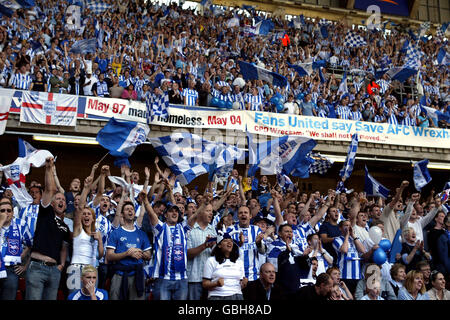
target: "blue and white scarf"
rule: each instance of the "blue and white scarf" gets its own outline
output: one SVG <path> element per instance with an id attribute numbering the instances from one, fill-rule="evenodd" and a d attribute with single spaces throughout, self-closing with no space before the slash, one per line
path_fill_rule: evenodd
<path id="1" fill-rule="evenodd" d="M 163 253 L 162 260 L 160 266 L 160 275 L 166 275 L 168 272 L 173 273 L 178 272 L 182 273 L 186 271 L 186 261 L 185 257 L 186 253 L 185 234 L 183 229 L 182 224 L 177 224 L 174 228 L 174 233 L 171 229 L 167 224 L 164 224 L 164 236 L 163 243 L 161 248 Z"/>
<path id="2" fill-rule="evenodd" d="M 1 255 L 5 264 L 11 265 L 20 264 L 21 262 L 21 256 L 20 258 L 22 252 L 21 235 L 19 227 L 15 221 L 15 219 L 13 219 L 8 229 L 5 233 L 5 238 L 2 245 L 1 251 Z"/>

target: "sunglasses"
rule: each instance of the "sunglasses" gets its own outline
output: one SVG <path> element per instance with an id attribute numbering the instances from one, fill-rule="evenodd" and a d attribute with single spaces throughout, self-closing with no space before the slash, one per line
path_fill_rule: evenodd
<path id="1" fill-rule="evenodd" d="M 0 209 L 0 212 L 3 212 L 1 213 L 6 212 L 11 213 L 12 211 L 12 209 Z"/>

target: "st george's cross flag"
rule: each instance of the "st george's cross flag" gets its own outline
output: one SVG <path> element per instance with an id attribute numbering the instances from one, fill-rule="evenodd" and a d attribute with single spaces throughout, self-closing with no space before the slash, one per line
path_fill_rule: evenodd
<path id="1" fill-rule="evenodd" d="M 25 122 L 42 124 L 64 126 L 75 126 L 76 124 L 77 113 L 78 97 L 73 95 L 58 94 L 43 92 L 30 92 L 24 91 L 22 95 L 22 104 L 20 114 L 20 122 Z"/>
<path id="2" fill-rule="evenodd" d="M 6 126 L 10 108 L 14 92 L 14 90 L 4 89 L 0 89 L 0 136 L 4 133 Z"/>

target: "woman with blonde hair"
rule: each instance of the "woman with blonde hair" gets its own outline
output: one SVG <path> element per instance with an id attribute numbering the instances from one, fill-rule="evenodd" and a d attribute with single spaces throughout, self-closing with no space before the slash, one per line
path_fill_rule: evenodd
<path id="1" fill-rule="evenodd" d="M 68 275 L 67 282 L 67 286 L 70 292 L 81 289 L 80 276 L 83 267 L 87 265 L 96 265 L 97 258 L 100 259 L 103 255 L 104 251 L 101 232 L 96 230 L 95 225 L 96 219 L 94 210 L 91 208 L 85 207 L 87 196 L 90 190 L 90 186 L 92 182 L 92 177 L 88 176 L 85 180 L 80 200 L 80 202 L 75 211 L 73 233 L 73 251 L 71 263 L 67 270 Z"/>
<path id="2" fill-rule="evenodd" d="M 422 272 L 414 270 L 407 273 L 404 285 L 399 291 L 398 296 L 398 300 L 429 300 L 429 297 L 426 291 Z"/>

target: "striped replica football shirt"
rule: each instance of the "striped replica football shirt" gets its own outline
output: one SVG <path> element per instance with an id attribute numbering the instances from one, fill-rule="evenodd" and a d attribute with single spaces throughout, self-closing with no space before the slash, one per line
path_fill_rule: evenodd
<path id="1" fill-rule="evenodd" d="M 186 97 L 186 105 L 189 106 L 195 106 L 197 103 L 198 96 L 198 92 L 194 89 L 184 88 L 181 94 L 184 97 Z"/>
<path id="2" fill-rule="evenodd" d="M 238 231 L 232 235 L 233 240 L 239 243 L 239 234 L 242 232 L 244 236 L 244 242 L 239 249 L 240 257 L 244 263 L 245 276 L 249 281 L 253 281 L 258 279 L 259 275 L 259 255 L 264 253 L 263 252 L 259 252 L 255 241 L 257 236 L 263 231 L 257 226 L 252 225 L 246 228 L 241 228 L 237 222 L 234 226 L 228 228 L 227 231 L 229 233 Z"/>
<path id="3" fill-rule="evenodd" d="M 341 236 L 334 239 L 332 245 L 335 250 L 337 254 L 337 264 L 340 270 L 342 279 L 354 279 L 358 280 L 361 279 L 361 268 L 359 252 L 358 252 L 353 239 L 349 238 L 348 242 L 349 246 L 347 253 L 343 253 L 338 250 L 342 247 L 345 237 Z"/>

